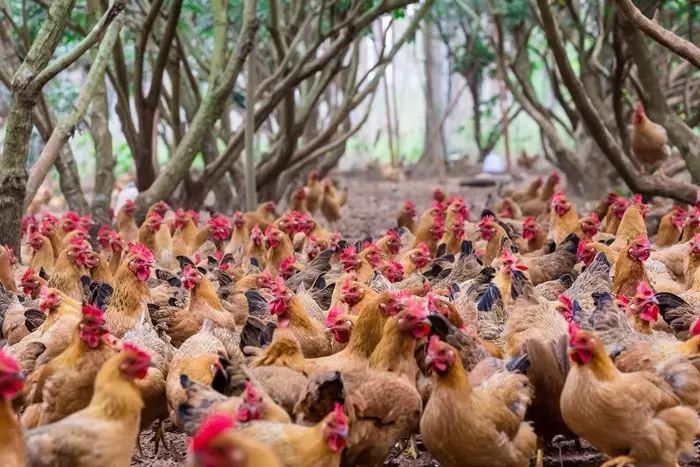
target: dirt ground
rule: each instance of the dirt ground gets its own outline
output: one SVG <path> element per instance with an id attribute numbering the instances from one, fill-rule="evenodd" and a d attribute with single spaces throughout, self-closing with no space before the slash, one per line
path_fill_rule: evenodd
<path id="1" fill-rule="evenodd" d="M 349 189 L 348 205 L 344 208 L 344 217 L 336 227 L 349 239 L 359 239 L 369 235 L 375 236 L 381 234 L 395 223 L 395 213 L 405 200 L 410 199 L 415 201 L 418 213 L 429 205 L 433 189 L 439 186 L 447 193 L 455 193 L 463 195 L 470 205 L 474 214 L 479 214 L 490 194 L 495 195 L 496 187 L 477 188 L 460 186 L 459 182 L 471 176 L 464 172 L 460 179 L 453 176 L 441 182 L 435 179 L 419 180 L 405 180 L 398 183 L 381 180 L 374 174 L 364 173 L 360 174 L 347 174 L 340 177 L 341 185 Z M 186 435 L 178 432 L 173 428 L 166 428 L 166 438 L 170 445 L 170 449 L 160 449 L 157 455 L 153 450 L 152 431 L 142 432 L 141 439 L 144 455 L 132 462 L 132 466 L 170 467 L 183 465 L 186 454 L 188 439 Z M 547 450 L 544 461 L 545 466 L 578 467 L 597 466 L 605 459 L 602 455 L 583 442 L 580 449 L 572 442 L 563 442 L 559 445 Z M 433 467 L 439 465 L 427 452 L 424 446 L 419 441 L 418 446 L 419 455 L 416 460 L 404 453 L 403 446 L 397 445 L 385 462 L 386 466 L 419 467 Z M 682 463 L 683 466 L 700 466 L 700 455 L 696 454 L 695 458 L 689 463 Z"/>

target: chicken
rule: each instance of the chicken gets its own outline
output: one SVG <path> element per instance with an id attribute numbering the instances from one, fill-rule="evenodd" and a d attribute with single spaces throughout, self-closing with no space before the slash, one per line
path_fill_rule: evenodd
<path id="1" fill-rule="evenodd" d="M 191 381 L 185 374 L 181 378 L 181 383 L 186 392 L 187 400 L 179 405 L 178 416 L 181 420 L 184 430 L 188 433 L 194 432 L 196 428 L 208 416 L 214 413 L 226 413 L 230 415 L 236 415 L 239 422 L 249 422 L 255 420 L 264 420 L 290 423 L 291 419 L 287 412 L 273 401 L 261 388 L 257 387 L 248 379 L 241 385 L 236 376 L 248 378 L 249 372 L 243 371 L 238 375 L 231 375 L 231 383 L 224 391 L 225 395 L 208 386 Z M 238 390 L 240 386 L 244 386 L 242 390 Z"/>
<path id="2" fill-rule="evenodd" d="M 545 255 L 528 257 L 526 256 L 522 257 L 520 261 L 526 267 L 532 283 L 535 286 L 551 280 L 557 279 L 563 275 L 569 273 L 573 268 L 577 261 L 577 251 L 579 242 L 579 238 L 575 233 L 571 233 L 561 241 L 553 252 Z"/>
<path id="3" fill-rule="evenodd" d="M 527 281 L 524 275 L 517 275 L 513 278 L 512 289 L 512 294 L 515 300 L 507 306 L 508 319 L 504 331 L 505 353 L 510 357 L 515 357 L 522 354 L 525 342 L 530 339 L 537 339 L 544 342 L 557 339 L 566 333 L 567 323 L 565 316 L 569 316 L 569 321 L 574 318 L 577 306 L 566 294 L 560 295 L 557 302 L 553 304 L 537 296 L 531 283 Z"/>
<path id="4" fill-rule="evenodd" d="M 308 175 L 306 188 L 307 192 L 306 201 L 306 206 L 310 213 L 314 214 L 319 208 L 323 194 L 324 189 L 320 180 L 320 171 L 317 169 L 313 169 Z"/>
<path id="5" fill-rule="evenodd" d="M 267 421 L 254 421 L 236 428 L 241 434 L 261 442 L 277 456 L 285 467 L 304 467 L 308 466 L 329 467 L 338 467 L 347 441 L 349 427 L 348 418 L 345 413 L 342 405 L 338 403 L 333 410 L 315 425 L 309 426 Z"/>
<path id="6" fill-rule="evenodd" d="M 311 358 L 329 355 L 331 351 L 331 343 L 326 332 L 325 324 L 311 317 L 303 306 L 298 296 L 286 287 L 282 278 L 278 277 L 271 292 L 273 299 L 270 303 L 269 312 L 277 317 L 278 326 L 288 327 L 299 341 L 304 356 Z"/>
<path id="7" fill-rule="evenodd" d="M 320 204 L 320 209 L 322 214 L 330 225 L 335 225 L 341 218 L 341 200 L 332 183 L 330 180 L 324 180 L 323 185 L 323 195 Z"/>
<path id="8" fill-rule="evenodd" d="M 265 264 L 275 273 L 279 271 L 284 260 L 290 258 L 294 258 L 294 250 L 291 239 L 278 228 L 271 224 L 265 231 L 264 236 L 264 243 L 267 250 L 265 257 Z"/>
<path id="9" fill-rule="evenodd" d="M 29 244 L 32 250 L 32 257 L 29 266 L 37 271 L 44 270 L 49 276 L 52 275 L 55 259 L 53 248 L 49 239 L 38 232 L 33 232 L 29 238 Z"/>
<path id="10" fill-rule="evenodd" d="M 643 235 L 648 237 L 646 226 L 644 220 L 649 209 L 647 205 L 642 202 L 642 197 L 638 194 L 634 194 L 632 202 L 625 211 L 615 235 L 615 241 L 610 245 L 613 250 L 618 251 L 622 251 L 630 241 Z"/>
<path id="11" fill-rule="evenodd" d="M 12 345 L 20 341 L 34 330 L 35 326 L 35 319 L 42 322 L 44 317 L 42 310 L 37 310 L 38 306 L 36 300 L 20 302 L 18 295 L 6 291 L 0 283 L 0 334 L 7 344 Z"/>
<path id="12" fill-rule="evenodd" d="M 442 466 L 529 466 L 529 460 L 536 448 L 537 438 L 532 428 L 524 420 L 525 412 L 531 400 L 531 392 L 526 376 L 502 372 L 496 373 L 478 387 L 473 387 L 454 348 L 432 336 L 425 362 L 434 375 L 435 385 L 420 422 L 420 430 L 424 444 Z"/>
<path id="13" fill-rule="evenodd" d="M 482 217 L 481 221 L 479 223 L 479 231 L 482 239 L 486 241 L 485 254 L 484 252 L 483 261 L 484 265 L 491 266 L 492 262 L 500 255 L 503 247 L 503 239 L 509 237 L 503 227 L 495 221 L 494 217 L 487 215 Z"/>
<path id="14" fill-rule="evenodd" d="M 445 229 L 444 218 L 444 211 L 440 206 L 434 205 L 423 213 L 419 219 L 415 228 L 414 235 L 415 236 L 412 248 L 417 247 L 420 243 L 425 243 L 428 247 L 432 255 L 436 253 L 438 241 L 442 238 Z"/>
<path id="15" fill-rule="evenodd" d="M 604 253 L 598 253 L 582 273 L 578 275 L 566 292 L 571 299 L 577 301 L 582 309 L 582 315 L 584 315 L 593 308 L 594 304 L 592 294 L 598 292 L 605 292 L 610 293 L 612 285 L 610 278 L 611 265 Z M 581 323 L 587 323 L 587 317 L 582 316 Z"/>
<path id="16" fill-rule="evenodd" d="M 661 248 L 671 246 L 675 244 L 680 240 L 682 233 L 684 224 L 688 214 L 685 208 L 675 204 L 670 211 L 661 218 L 656 238 L 654 243 L 657 248 Z"/>
<path id="17" fill-rule="evenodd" d="M 533 216 L 538 217 L 545 214 L 547 212 L 550 200 L 555 192 L 560 181 L 560 175 L 556 172 L 552 172 L 544 184 L 540 193 L 539 197 L 535 198 L 519 203 L 524 216 Z"/>
<path id="18" fill-rule="evenodd" d="M 538 195 L 539 190 L 543 184 L 543 180 L 541 176 L 539 176 L 534 179 L 529 184 L 524 191 L 518 192 L 516 191 L 509 195 L 502 193 L 501 196 L 508 196 L 515 202 L 519 204 L 525 202 L 535 199 Z"/>
<path id="19" fill-rule="evenodd" d="M 609 205 L 605 217 L 605 223 L 603 231 L 606 233 L 616 234 L 620 224 L 621 220 L 625 213 L 630 202 L 625 198 L 614 193 L 610 193 L 608 196 Z"/>
<path id="20" fill-rule="evenodd" d="M 148 315 L 147 304 L 150 300 L 150 294 L 146 282 L 150 275 L 154 257 L 150 250 L 145 245 L 138 243 L 132 243 L 120 266 L 115 279 L 116 286 L 105 313 L 108 327 L 113 335 L 120 338 L 128 331 L 135 328 L 138 324 L 142 315 Z"/>
<path id="21" fill-rule="evenodd" d="M 635 110 L 632 123 L 631 144 L 632 153 L 637 159 L 646 173 L 653 173 L 660 169 L 670 154 L 670 148 L 667 143 L 667 132 L 662 126 L 648 119 L 644 107 L 643 103 L 639 101 Z"/>
<path id="22" fill-rule="evenodd" d="M 638 285 L 642 281 L 649 282 L 649 277 L 643 263 L 649 258 L 651 246 L 646 236 L 642 235 L 630 240 L 627 245 L 626 250 L 621 253 L 615 263 L 613 273 L 613 280 L 612 293 L 617 294 L 634 295 Z"/>
<path id="23" fill-rule="evenodd" d="M 537 251 L 543 248 L 547 239 L 547 233 L 536 222 L 533 216 L 529 216 L 524 219 L 522 229 L 522 239 L 525 241 L 518 244 L 521 253 L 528 253 Z"/>
<path id="24" fill-rule="evenodd" d="M 678 455 L 682 453 L 694 454 L 693 439 L 700 426 L 696 410 L 682 405 L 677 394 L 688 381 L 684 379 L 674 378 L 665 381 L 664 376 L 645 372 L 621 373 L 614 365 L 597 336 L 570 324 L 569 329 L 569 354 L 572 364 L 565 383 L 560 402 L 563 417 L 568 426 L 578 435 L 584 438 L 597 448 L 613 458 L 602 465 L 609 467 L 630 463 L 641 466 L 661 465 L 668 466 L 676 465 Z M 662 368 L 668 373 L 671 368 Z"/>
<path id="25" fill-rule="evenodd" d="M 144 222 L 140 227 L 138 241 L 150 249 L 153 253 L 158 264 L 167 268 L 172 268 L 176 264 L 173 239 L 170 230 L 158 210 L 149 211 Z"/>
<path id="26" fill-rule="evenodd" d="M 558 244 L 564 240 L 569 234 L 573 233 L 581 236 L 581 229 L 575 207 L 566 197 L 563 192 L 558 192 L 553 195 L 551 202 L 550 227 L 548 237 L 552 239 Z"/>
<path id="27" fill-rule="evenodd" d="M 214 413 L 205 419 L 192 438 L 188 455 L 188 467 L 212 467 L 240 465 L 247 467 L 284 467 L 277 456 L 272 452 L 266 443 L 259 441 L 236 430 L 236 420 L 233 415 L 222 413 Z M 242 459 L 245 464 L 240 464 Z"/>
<path id="28" fill-rule="evenodd" d="M 474 253 L 473 247 L 471 242 L 467 240 L 463 240 L 461 245 L 459 254 L 448 273 L 445 277 L 434 282 L 432 286 L 436 289 L 449 287 L 453 284 L 459 284 L 477 277 L 483 267 L 477 258 Z"/>
<path id="29" fill-rule="evenodd" d="M 3 441 L 0 445 L 0 458 L 6 467 L 23 467 L 27 465 L 25 444 L 22 435 L 22 431 L 12 404 L 13 399 L 21 395 L 24 382 L 24 376 L 18 361 L 4 349 L 0 348 L 0 435 Z"/>
<path id="30" fill-rule="evenodd" d="M 101 310 L 95 306 L 83 305 L 82 310 L 83 316 L 70 345 L 61 354 L 36 370 L 27 380 L 26 408 L 22 416 L 22 424 L 25 430 L 57 421 L 87 406 L 92 396 L 94 379 L 103 363 L 113 355 L 113 349 L 105 335 L 109 333 L 105 326 L 105 319 Z"/>
<path id="31" fill-rule="evenodd" d="M 263 268 L 266 266 L 266 262 L 267 252 L 264 243 L 264 236 L 263 232 L 258 224 L 254 224 L 250 231 L 250 237 L 247 248 L 245 252 L 245 258 L 249 261 L 255 259 L 260 267 Z"/>
<path id="32" fill-rule="evenodd" d="M 251 231 L 254 225 L 258 225 L 263 232 L 270 224 L 274 223 L 277 217 L 276 210 L 276 205 L 274 201 L 268 201 L 258 205 L 257 209 L 255 211 L 243 213 L 246 224 L 247 231 Z"/>
<path id="33" fill-rule="evenodd" d="M 61 353 L 67 348 L 82 317 L 81 309 L 79 303 L 62 294 L 56 289 L 46 289 L 42 293 L 39 309 L 47 314 L 45 320 L 33 331 L 16 344 L 11 347 L 12 353 L 17 356 L 24 370 L 28 372 L 32 372 L 35 366 L 39 366 L 49 361 Z"/>
<path id="34" fill-rule="evenodd" d="M 445 245 L 445 254 L 455 254 L 460 252 L 460 247 L 465 235 L 464 226 L 465 218 L 462 214 L 458 214 L 449 221 L 447 221 L 447 228 L 446 228 L 442 238 L 439 243 L 439 245 Z"/>
<path id="35" fill-rule="evenodd" d="M 415 223 L 416 211 L 415 205 L 412 200 L 407 200 L 402 207 L 397 213 L 396 218 L 397 222 L 397 226 L 405 228 L 412 232 L 415 232 L 416 221 Z"/>
<path id="36" fill-rule="evenodd" d="M 425 300 L 409 296 L 403 302 L 404 309 L 386 322 L 381 339 L 370 356 L 368 369 L 330 373 L 323 371 L 315 373 L 310 379 L 309 385 L 295 407 L 295 414 L 308 423 L 314 423 L 333 401 L 344 400 L 349 410 L 350 430 L 347 449 L 343 457 L 343 465 L 377 465 L 384 460 L 395 443 L 411 433 L 420 420 L 421 398 L 415 383 L 419 371 L 414 356 L 416 341 L 426 336 L 431 330 Z M 393 402 L 389 404 L 382 394 L 392 394 Z"/>
<path id="37" fill-rule="evenodd" d="M 151 314 L 155 322 L 163 324 L 174 346 L 178 347 L 187 339 L 198 332 L 206 319 L 211 320 L 215 326 L 234 331 L 236 327 L 235 315 L 225 310 L 220 299 L 217 295 L 210 280 L 191 264 L 186 264 L 183 270 L 183 286 L 190 291 L 189 303 L 184 306 L 166 306 L 153 310 Z"/>
<path id="38" fill-rule="evenodd" d="M 243 254 L 247 251 L 249 238 L 250 238 L 250 233 L 246 227 L 245 219 L 240 211 L 235 211 L 232 217 L 232 224 L 233 229 L 231 238 L 224 252 L 233 254 L 236 260 L 240 260 Z"/>
<path id="39" fill-rule="evenodd" d="M 57 422 L 30 430 L 25 433 L 29 464 L 33 466 L 94 466 L 96 462 L 106 466 L 129 466 L 131 461 L 139 431 L 140 414 L 144 404 L 135 381 L 146 376 L 151 357 L 144 351 L 131 343 L 124 343 L 122 351 L 107 360 L 96 375 L 94 386 L 94 393 L 87 407 Z"/>
<path id="40" fill-rule="evenodd" d="M 134 218 L 135 204 L 133 200 L 127 200 L 117 214 L 117 228 L 125 242 L 132 242 L 139 241 L 139 229 Z"/>
<path id="41" fill-rule="evenodd" d="M 199 214 L 195 211 L 178 208 L 175 213 L 175 218 L 173 226 L 174 230 L 172 234 L 173 244 L 173 252 L 175 256 L 189 256 L 195 251 L 195 247 L 194 243 L 198 233 L 198 226 Z"/>
<path id="42" fill-rule="evenodd" d="M 54 272 L 49 279 L 48 286 L 58 289 L 73 299 L 80 301 L 83 297 L 83 291 L 80 280 L 81 276 L 85 274 L 89 263 L 88 253 L 90 250 L 90 246 L 85 239 L 76 238 L 69 246 L 59 252 L 55 265 Z"/>
<path id="43" fill-rule="evenodd" d="M 308 212 L 306 207 L 306 203 L 307 189 L 301 186 L 291 192 L 288 205 L 288 209 L 292 211 L 303 212 L 303 213 Z"/>
<path id="44" fill-rule="evenodd" d="M 177 416 L 179 405 L 187 400 L 185 389 L 181 386 L 181 376 L 186 375 L 192 381 L 213 387 L 216 389 L 223 388 L 226 382 L 226 374 L 223 366 L 227 355 L 226 348 L 219 338 L 215 335 L 213 324 L 210 320 L 206 320 L 199 332 L 188 338 L 175 352 L 168 368 L 166 383 L 166 392 L 168 406 L 172 421 L 178 421 Z"/>

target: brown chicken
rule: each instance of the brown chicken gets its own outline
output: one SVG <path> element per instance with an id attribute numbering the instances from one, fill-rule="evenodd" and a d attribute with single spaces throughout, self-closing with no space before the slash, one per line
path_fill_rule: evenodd
<path id="1" fill-rule="evenodd" d="M 343 201 L 330 180 L 327 179 L 323 181 L 323 196 L 320 203 L 320 208 L 321 212 L 327 221 L 331 226 L 335 225 L 341 218 L 341 207 Z"/>
<path id="2" fill-rule="evenodd" d="M 172 306 L 162 307 L 152 312 L 153 320 L 165 326 L 173 346 L 178 347 L 186 340 L 198 332 L 207 318 L 216 326 L 233 331 L 236 327 L 235 316 L 224 309 L 223 305 L 211 282 L 204 274 L 191 264 L 186 264 L 183 270 L 183 286 L 190 291 L 189 303 L 185 307 Z"/>
<path id="3" fill-rule="evenodd" d="M 83 297 L 83 289 L 80 280 L 81 276 L 86 274 L 89 261 L 89 253 L 91 250 L 89 243 L 84 239 L 76 238 L 73 242 L 64 249 L 60 251 L 56 260 L 54 271 L 49 280 L 48 286 L 59 290 L 74 300 L 81 301 Z"/>
<path id="4" fill-rule="evenodd" d="M 638 284 L 643 281 L 648 282 L 650 281 L 643 263 L 649 258 L 650 254 L 651 245 L 644 234 L 633 239 L 627 244 L 626 251 L 621 252 L 615 263 L 613 273 L 613 283 L 612 290 L 613 294 L 624 294 L 630 296 L 635 294 Z"/>
<path id="5" fill-rule="evenodd" d="M 525 253 L 535 252 L 542 249 L 547 239 L 547 234 L 542 227 L 537 224 L 534 217 L 529 216 L 524 219 L 522 229 L 522 238 L 524 241 L 517 243 L 521 253 L 527 254 Z"/>
<path id="6" fill-rule="evenodd" d="M 242 213 L 239 211 L 235 211 L 232 217 L 233 230 L 231 238 L 224 252 L 233 254 L 236 260 L 240 260 L 243 255 L 247 250 L 250 237 L 250 233 L 246 226 L 245 220 Z"/>
<path id="7" fill-rule="evenodd" d="M 190 256 L 194 251 L 194 245 L 198 232 L 198 226 L 199 214 L 193 210 L 186 211 L 179 207 L 175 213 L 175 218 L 173 226 L 174 230 L 172 234 L 173 244 L 173 251 L 175 256 Z"/>
<path id="8" fill-rule="evenodd" d="M 633 118 L 633 127 L 631 137 L 631 146 L 632 152 L 647 173 L 653 173 L 661 168 L 670 155 L 670 148 L 667 143 L 667 132 L 662 126 L 649 120 L 645 112 L 643 103 L 639 101 L 635 110 Z"/>
<path id="9" fill-rule="evenodd" d="M 640 235 L 648 236 L 646 226 L 644 219 L 649 209 L 647 205 L 642 202 L 642 198 L 639 194 L 635 194 L 632 199 L 632 203 L 626 209 L 615 235 L 615 241 L 610 245 L 613 250 L 618 251 L 622 251 L 630 241 L 642 236 Z"/>
<path id="10" fill-rule="evenodd" d="M 25 435 L 29 464 L 37 466 L 62 465 L 70 465 L 76 467 L 94 466 L 97 459 L 104 459 L 103 465 L 126 466 L 130 464 L 139 431 L 139 423 L 143 402 L 135 380 L 145 377 L 150 363 L 150 357 L 146 352 L 130 343 L 124 343 L 122 351 L 110 358 L 100 369 L 94 382 L 94 395 L 87 407 L 57 422 L 27 431 Z"/>
<path id="11" fill-rule="evenodd" d="M 278 228 L 273 225 L 269 225 L 264 234 L 264 243 L 267 249 L 265 261 L 268 268 L 275 273 L 279 271 L 282 264 L 286 259 L 290 257 L 294 258 L 294 250 L 291 239 Z"/>
<path id="12" fill-rule="evenodd" d="M 16 414 L 13 408 L 12 400 L 21 395 L 24 382 L 23 372 L 17 360 L 3 349 L 0 348 L 0 435 L 3 441 L 0 445 L 0 458 L 6 467 L 23 467 L 27 466 L 25 442 L 22 437 L 22 431 Z"/>
<path id="13" fill-rule="evenodd" d="M 65 351 L 32 373 L 27 382 L 27 393 L 25 398 L 27 406 L 22 416 L 22 424 L 25 430 L 57 421 L 87 406 L 92 396 L 94 379 L 103 363 L 113 355 L 114 351 L 109 341 L 104 335 L 109 333 L 105 326 L 105 319 L 100 309 L 90 305 L 83 305 L 82 310 L 83 316 L 71 343 Z"/>
<path id="14" fill-rule="evenodd" d="M 508 236 L 504 228 L 499 224 L 498 224 L 492 216 L 488 215 L 482 217 L 481 221 L 479 223 L 479 231 L 482 239 L 487 241 L 483 258 L 483 265 L 490 266 L 494 260 L 500 255 L 503 247 L 503 240 L 508 237 Z"/>
<path id="15" fill-rule="evenodd" d="M 136 243 L 130 245 L 129 250 L 124 258 L 115 278 L 116 286 L 112 295 L 105 313 L 108 327 L 114 336 L 120 338 L 128 331 L 136 327 L 144 315 L 148 315 L 147 304 L 150 300 L 150 294 L 146 282 L 150 276 L 154 257 L 150 250 L 143 244 Z"/>
<path id="16" fill-rule="evenodd" d="M 678 205 L 674 205 L 670 211 L 661 218 L 655 242 L 655 247 L 660 248 L 667 247 L 676 244 L 680 240 L 682 233 L 684 224 L 688 214 L 686 209 Z"/>
<path id="17" fill-rule="evenodd" d="M 550 200 L 555 192 L 560 181 L 560 175 L 556 172 L 552 172 L 544 184 L 540 193 L 539 197 L 525 201 L 524 199 L 520 206 L 523 216 L 533 216 L 538 217 L 547 213 Z"/>
<path id="18" fill-rule="evenodd" d="M 17 260 L 15 257 L 14 253 L 10 247 L 0 245 L 0 282 L 6 290 L 17 293 L 17 281 L 16 283 L 13 267 Z"/>
<path id="19" fill-rule="evenodd" d="M 44 269 L 45 273 L 52 276 L 55 259 L 53 248 L 49 239 L 38 232 L 35 232 L 30 235 L 28 242 L 32 250 L 32 257 L 30 263 L 30 267 L 37 271 Z"/>
<path id="20" fill-rule="evenodd" d="M 307 189 L 306 203 L 307 209 L 313 214 L 318 210 L 323 196 L 323 187 L 320 178 L 320 172 L 317 168 L 308 173 L 306 191 Z"/>
<path id="21" fill-rule="evenodd" d="M 347 443 L 349 427 L 348 419 L 341 404 L 336 404 L 334 409 L 315 425 L 309 426 L 267 421 L 254 421 L 237 429 L 242 434 L 264 443 L 282 462 L 287 467 L 305 467 L 311 465 L 321 467 L 339 467 L 343 451 Z"/>
<path id="22" fill-rule="evenodd" d="M 473 387 L 454 348 L 432 336 L 425 363 L 434 375 L 435 385 L 420 422 L 420 430 L 423 441 L 431 454 L 444 466 L 528 466 L 530 458 L 535 452 L 537 439 L 533 429 L 523 419 L 531 398 L 527 377 L 502 371 L 495 374 L 477 387 Z"/>
<path id="23" fill-rule="evenodd" d="M 508 196 L 515 202 L 520 204 L 537 198 L 539 190 L 543 184 L 543 180 L 541 176 L 538 176 L 528 185 L 524 191 L 514 192 Z M 504 194 L 501 196 L 505 196 L 505 192 Z"/>
<path id="24" fill-rule="evenodd" d="M 205 419 L 192 438 L 188 455 L 188 467 L 212 467 L 240 465 L 244 467 L 284 467 L 277 456 L 272 452 L 267 444 L 239 432 L 236 428 L 236 420 L 234 416 L 226 413 L 213 413 Z M 244 464 L 241 464 L 241 459 L 244 459 Z"/>
<path id="25" fill-rule="evenodd" d="M 563 192 L 559 192 L 554 194 L 551 200 L 550 223 L 550 228 L 548 236 L 558 244 L 564 240 L 569 234 L 574 233 L 580 236 L 582 233 L 575 207 L 567 198 Z"/>
<path id="26" fill-rule="evenodd" d="M 199 332 L 188 338 L 175 352 L 168 368 L 166 383 L 166 395 L 171 418 L 175 422 L 179 421 L 177 415 L 179 405 L 187 400 L 187 395 L 181 384 L 181 376 L 186 375 L 191 381 L 218 388 L 220 382 L 225 382 L 225 373 L 223 365 L 227 355 L 226 348 L 220 339 L 214 333 L 214 325 L 210 320 L 206 320 Z"/>
<path id="27" fill-rule="evenodd" d="M 304 356 L 310 358 L 325 356 L 331 354 L 331 343 L 324 322 L 312 318 L 302 304 L 298 296 L 285 286 L 283 279 L 278 276 L 274 286 L 270 291 L 273 298 L 269 306 L 269 312 L 277 317 L 278 326 L 287 327 L 299 341 Z"/>
<path id="28" fill-rule="evenodd" d="M 526 268 L 530 277 L 532 284 L 536 286 L 545 282 L 557 279 L 570 272 L 578 261 L 577 254 L 579 239 L 575 233 L 571 233 L 560 242 L 557 243 L 557 247 L 552 253 L 536 256 L 524 256 L 519 260 Z"/>
<path id="29" fill-rule="evenodd" d="M 621 220 L 625 213 L 630 202 L 625 198 L 615 193 L 610 193 L 608 196 L 610 203 L 607 211 L 605 215 L 605 223 L 603 231 L 606 233 L 616 234 L 620 224 Z"/>
<path id="30" fill-rule="evenodd" d="M 444 211 L 439 205 L 435 204 L 423 213 L 419 219 L 415 228 L 412 248 L 416 247 L 421 243 L 425 243 L 430 250 L 431 254 L 435 254 L 438 243 L 442 237 L 445 229 L 444 218 Z"/>
<path id="31" fill-rule="evenodd" d="M 415 232 L 416 220 L 415 222 L 416 214 L 416 210 L 415 205 L 412 200 L 407 200 L 402 207 L 397 213 L 396 218 L 398 227 L 402 227 L 407 228 L 410 232 Z"/>
<path id="32" fill-rule="evenodd" d="M 700 426 L 696 410 L 681 405 L 677 392 L 687 383 L 682 379 L 670 379 L 671 385 L 664 380 L 664 376 L 646 372 L 623 373 L 618 370 L 608 356 L 600 339 L 595 335 L 579 329 L 575 324 L 571 324 L 569 330 L 569 354 L 572 364 L 565 383 L 560 402 L 563 418 L 573 431 L 613 458 L 602 465 L 609 467 L 630 464 L 676 466 L 679 453 L 694 454 L 693 440 Z"/>
<path id="33" fill-rule="evenodd" d="M 117 228 L 125 242 L 133 242 L 139 240 L 139 229 L 134 218 L 135 204 L 133 200 L 127 200 L 117 214 Z"/>

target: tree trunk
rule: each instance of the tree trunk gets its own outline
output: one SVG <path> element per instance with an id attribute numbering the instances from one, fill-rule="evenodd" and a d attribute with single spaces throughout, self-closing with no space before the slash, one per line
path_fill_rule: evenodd
<path id="1" fill-rule="evenodd" d="M 424 60 L 426 113 L 425 114 L 424 149 L 420 160 L 421 164 L 433 166 L 440 178 L 444 177 L 446 173 L 445 161 L 446 153 L 444 133 L 440 125 L 440 114 L 438 88 L 439 75 L 436 64 L 433 35 L 433 24 L 430 20 L 426 20 L 423 29 Z"/>
<path id="2" fill-rule="evenodd" d="M 108 28 L 103 40 L 100 45 L 94 61 L 88 74 L 87 82 L 82 88 L 71 113 L 62 119 L 55 128 L 36 162 L 33 166 L 27 184 L 24 205 L 26 209 L 33 199 L 39 187 L 48 173 L 50 168 L 86 113 L 94 92 L 99 83 L 104 81 L 104 74 L 111 57 L 111 52 L 123 22 L 123 17 L 115 19 Z M 80 183 L 77 179 L 67 180 L 69 187 Z M 66 167 L 68 171 L 73 170 L 77 173 L 77 168 Z"/>
<path id="3" fill-rule="evenodd" d="M 625 154 L 604 123 L 600 115 L 587 95 L 583 85 L 574 72 L 568 59 L 560 33 L 547 0 L 536 0 L 542 19 L 543 27 L 547 41 L 561 74 L 563 82 L 569 91 L 575 104 L 579 111 L 590 135 L 594 138 L 603 153 L 613 165 L 631 190 L 649 196 L 666 196 L 687 203 L 695 203 L 698 186 L 669 178 L 640 174 L 626 162 Z"/>
<path id="4" fill-rule="evenodd" d="M 243 24 L 236 48 L 225 68 L 212 88 L 208 90 L 181 142 L 175 150 L 167 166 L 161 172 L 148 189 L 140 194 L 137 200 L 137 218 L 144 219 L 147 207 L 158 201 L 168 197 L 180 183 L 189 169 L 207 133 L 223 110 L 223 101 L 228 97 L 245 62 L 253 43 L 258 26 L 258 21 L 255 15 L 256 0 L 246 0 L 245 4 Z"/>
<path id="5" fill-rule="evenodd" d="M 111 221 L 110 215 L 111 197 L 115 179 L 113 170 L 116 162 L 112 151 L 112 137 L 108 122 L 109 112 L 109 106 L 104 77 L 96 83 L 91 107 L 89 127 L 95 146 L 95 176 L 91 212 L 94 223 L 92 231 L 95 236 L 101 225 L 109 225 Z M 96 24 L 102 12 L 101 0 L 88 0 L 87 5 L 90 23 Z"/>
<path id="6" fill-rule="evenodd" d="M 44 21 L 24 61 L 20 66 L 12 81 L 12 95 L 5 133 L 5 140 L 0 165 L 0 210 L 3 214 L 0 218 L 0 244 L 11 245 L 18 253 L 20 245 L 21 218 L 24 211 L 23 204 L 26 188 L 27 174 L 26 165 L 28 144 L 32 129 L 32 111 L 41 90 L 41 84 L 34 80 L 47 66 L 52 55 L 57 46 L 74 5 L 74 0 L 54 0 Z"/>

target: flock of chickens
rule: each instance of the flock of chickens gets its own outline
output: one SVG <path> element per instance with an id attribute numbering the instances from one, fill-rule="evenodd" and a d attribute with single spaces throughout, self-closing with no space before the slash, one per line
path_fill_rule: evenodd
<path id="1" fill-rule="evenodd" d="M 187 465 L 206 467 L 379 466 L 398 442 L 415 454 L 416 435 L 441 466 L 523 466 L 543 464 L 543 453 L 555 437 L 582 438 L 612 458 L 604 466 L 675 466 L 682 455 L 693 455 L 700 402 L 700 240 L 700 207 L 675 206 L 662 218 L 652 248 L 644 219 L 649 209 L 639 196 L 608 195 L 584 218 L 561 189 L 558 173 L 534 180 L 524 191 L 511 191 L 475 219 L 464 198 L 435 190 L 431 207 L 419 215 L 410 200 L 398 211 L 395 225 L 379 238 L 351 242 L 326 229 L 313 217 L 319 210 L 330 224 L 338 220 L 347 195 L 313 172 L 305 185 L 292 193 L 287 211 L 279 215 L 273 202 L 261 204 L 256 211 L 212 216 L 202 223 L 197 212 L 171 209 L 163 201 L 152 206 L 140 226 L 134 219 L 134 204 L 128 201 L 116 214 L 114 226 L 102 226 L 92 239 L 90 219 L 71 213 L 24 218 L 22 251 L 0 247 L 0 314 L 4 344 L 0 351 L 0 457 L 3 466 L 127 466 L 142 453 L 138 433 L 155 425 L 154 445 L 169 448 L 164 419 L 190 436 Z"/>

